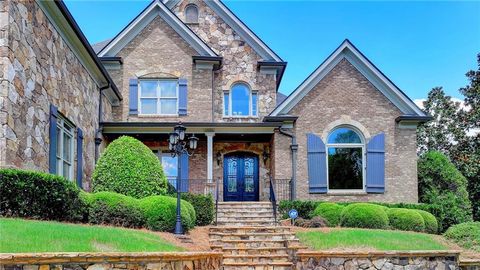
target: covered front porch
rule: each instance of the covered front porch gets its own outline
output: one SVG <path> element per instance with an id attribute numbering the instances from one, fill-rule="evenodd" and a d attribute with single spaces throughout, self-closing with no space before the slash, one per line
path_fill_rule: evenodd
<path id="1" fill-rule="evenodd" d="M 270 187 L 272 183 L 277 199 L 288 199 L 290 195 L 290 178 L 273 179 L 274 161 L 274 136 L 281 123 L 181 123 L 187 128 L 186 133 L 189 135 L 193 134 L 199 138 L 198 147 L 191 156 L 184 155 L 180 158 L 172 157 L 168 149 L 168 135 L 177 123 L 137 123 L 123 122 L 119 123 L 103 123 L 103 133 L 104 139 L 107 143 L 123 135 L 131 136 L 140 140 L 158 156 L 171 187 L 176 187 L 176 181 L 181 178 L 181 191 L 199 194 L 211 194 L 220 201 L 269 201 L 271 194 Z M 181 165 L 181 172 L 177 171 L 179 161 Z"/>

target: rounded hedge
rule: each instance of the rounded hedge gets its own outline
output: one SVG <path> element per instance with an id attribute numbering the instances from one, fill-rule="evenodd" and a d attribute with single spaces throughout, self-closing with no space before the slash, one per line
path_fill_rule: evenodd
<path id="1" fill-rule="evenodd" d="M 80 189 L 72 182 L 62 177 L 40 172 L 15 169 L 0 169 L 0 215 L 10 217 L 21 217 L 37 219 L 64 221 L 84 221 L 86 208 L 83 201 L 80 197 Z"/>
<path id="2" fill-rule="evenodd" d="M 145 224 L 148 229 L 159 231 L 173 231 L 175 227 L 176 215 L 176 198 L 165 196 L 150 196 L 140 200 L 140 207 L 143 213 Z M 188 230 L 194 227 L 196 220 L 195 210 L 191 204 L 183 200 L 181 202 L 181 210 L 182 224 L 185 230 Z"/>
<path id="3" fill-rule="evenodd" d="M 196 225 L 201 226 L 205 226 L 210 224 L 213 222 L 215 215 L 215 207 L 212 195 L 195 194 L 189 193 L 182 193 L 181 196 L 182 199 L 190 203 L 193 207 L 195 211 L 196 219 Z"/>
<path id="4" fill-rule="evenodd" d="M 345 207 L 341 205 L 334 203 L 329 202 L 325 202 L 318 205 L 313 212 L 312 215 L 314 217 L 318 216 L 323 218 L 327 221 L 327 225 L 330 227 L 335 227 L 339 225 L 342 211 Z"/>
<path id="5" fill-rule="evenodd" d="M 368 228 L 377 229 L 384 229 L 388 228 L 389 221 L 387 215 L 384 210 L 382 206 L 366 203 L 355 203 L 349 205 L 344 208 L 341 214 L 340 222 L 341 226 L 346 227 Z"/>
<path id="6" fill-rule="evenodd" d="M 92 188 L 94 192 L 109 191 L 118 193 L 138 198 L 143 198 L 148 196 L 165 194 L 167 187 L 167 181 L 160 162 L 150 149 L 137 139 L 127 136 L 122 136 L 110 143 L 98 161 L 93 174 L 92 181 Z"/>
<path id="7" fill-rule="evenodd" d="M 445 232 L 444 236 L 449 239 L 455 242 L 459 245 L 467 249 L 470 249 L 475 251 L 480 252 L 480 222 L 467 222 L 456 225 L 452 226 Z"/>
<path id="8" fill-rule="evenodd" d="M 421 232 L 425 231 L 425 223 L 422 215 L 415 211 L 416 210 L 397 208 L 388 209 L 387 213 L 389 220 L 390 226 L 398 230 L 411 231 Z"/>
<path id="9" fill-rule="evenodd" d="M 438 231 L 438 222 L 434 215 L 426 211 L 417 209 L 413 211 L 415 211 L 421 215 L 425 223 L 425 232 L 433 234 L 436 234 Z"/>
<path id="10" fill-rule="evenodd" d="M 106 224 L 116 226 L 136 228 L 144 226 L 143 214 L 138 200 L 132 197 L 112 192 L 100 192 L 98 193 L 85 193 L 83 196 L 88 206 L 88 219 L 89 223 L 98 224 Z"/>

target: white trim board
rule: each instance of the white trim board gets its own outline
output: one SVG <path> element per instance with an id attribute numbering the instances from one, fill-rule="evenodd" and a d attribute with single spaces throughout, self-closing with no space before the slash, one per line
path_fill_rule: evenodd
<path id="1" fill-rule="evenodd" d="M 270 115 L 275 116 L 287 114 L 320 82 L 341 60 L 346 59 L 364 76 L 403 113 L 410 115 L 426 116 L 426 114 L 395 85 L 358 50 L 349 40 L 345 40 L 327 59 L 280 104 L 274 110 Z"/>
<path id="2" fill-rule="evenodd" d="M 283 60 L 272 50 L 250 29 L 220 0 L 204 0 L 205 4 L 209 7 L 227 24 L 247 43 L 251 46 L 256 53 L 265 61 L 272 61 L 283 62 Z M 162 0 L 168 8 L 173 9 L 181 0 Z"/>
<path id="3" fill-rule="evenodd" d="M 200 56 L 212 56 L 214 57 L 219 56 L 175 15 L 172 11 L 168 8 L 159 0 L 155 0 L 131 22 L 111 41 L 98 53 L 98 57 L 111 56 L 115 56 L 149 24 L 154 19 L 158 16 L 161 18 L 171 27 L 189 44 L 195 49 Z"/>

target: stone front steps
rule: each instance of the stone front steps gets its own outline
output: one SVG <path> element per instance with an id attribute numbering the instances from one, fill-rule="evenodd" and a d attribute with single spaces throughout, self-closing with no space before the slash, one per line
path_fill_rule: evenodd
<path id="1" fill-rule="evenodd" d="M 298 249 L 304 248 L 299 245 L 299 241 L 289 227 L 277 226 L 274 219 L 272 206 L 270 202 L 224 202 L 218 204 L 218 221 L 217 226 L 210 228 L 209 235 L 211 248 L 215 251 L 219 251 L 223 253 L 223 266 L 225 270 L 292 270 L 293 266 L 293 258 Z"/>

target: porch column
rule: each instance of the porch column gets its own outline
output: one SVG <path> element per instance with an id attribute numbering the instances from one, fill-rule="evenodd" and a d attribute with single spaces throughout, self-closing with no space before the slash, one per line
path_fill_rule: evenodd
<path id="1" fill-rule="evenodd" d="M 213 182 L 213 138 L 215 134 L 214 132 L 208 132 L 204 134 L 207 136 L 207 179 L 209 183 Z"/>

